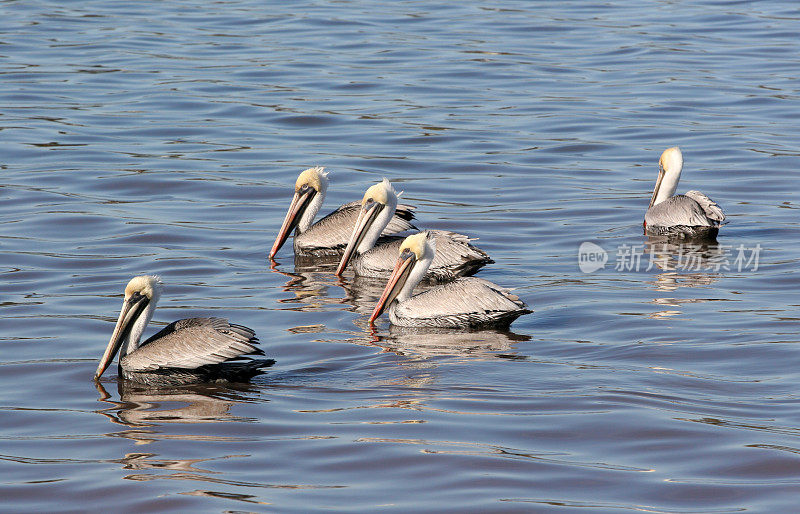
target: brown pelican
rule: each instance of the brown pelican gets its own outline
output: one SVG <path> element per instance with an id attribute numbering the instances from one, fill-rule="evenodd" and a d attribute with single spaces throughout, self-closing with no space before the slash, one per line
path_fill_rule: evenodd
<path id="1" fill-rule="evenodd" d="M 385 177 L 382 182 L 368 188 L 362 200 L 357 218 L 352 233 L 337 270 L 336 274 L 340 276 L 352 259 L 356 275 L 362 276 L 386 278 L 391 274 L 398 252 L 403 240 L 398 238 L 376 245 L 380 235 L 385 229 L 394 215 L 399 195 Z M 436 253 L 425 277 L 445 281 L 473 274 L 484 265 L 494 262 L 484 251 L 470 244 L 471 239 L 464 235 L 448 231 L 430 230 L 426 231 L 436 240 Z"/>
<path id="2" fill-rule="evenodd" d="M 313 220 L 322 206 L 328 186 L 327 174 L 322 167 L 313 167 L 304 171 L 298 176 L 295 186 L 295 193 L 269 256 L 271 260 L 283 245 L 291 232 L 295 229 L 294 248 L 296 255 L 307 256 L 339 255 L 343 250 L 359 212 L 359 202 L 345 204 L 312 225 Z M 383 233 L 390 234 L 416 228 L 410 222 L 414 215 L 412 206 L 400 205 Z"/>
<path id="3" fill-rule="evenodd" d="M 696 190 L 689 191 L 682 195 L 673 196 L 678 184 L 683 164 L 683 158 L 679 147 L 673 147 L 665 150 L 660 157 L 658 178 L 652 196 L 649 207 L 645 214 L 644 227 L 647 234 L 679 235 L 693 237 L 702 237 L 715 238 L 724 216 L 722 209 L 706 195 Z"/>
<path id="4" fill-rule="evenodd" d="M 192 318 L 175 321 L 142 343 L 140 339 L 153 314 L 162 289 L 161 280 L 156 276 L 136 276 L 126 286 L 122 309 L 108 345 L 95 373 L 94 380 L 99 379 L 119 350 L 119 373 L 124 378 L 148 384 L 171 385 L 202 381 L 244 381 L 261 372 L 259 368 L 273 364 L 272 360 L 253 360 L 246 356 L 265 354 L 256 345 L 258 341 L 253 330 L 243 326 L 232 324 L 221 318 Z"/>
<path id="5" fill-rule="evenodd" d="M 436 286 L 422 293 L 411 296 L 412 291 L 425 274 L 435 255 L 435 239 L 425 231 L 406 238 L 400 247 L 399 257 L 389 280 L 370 318 L 370 324 L 388 308 L 390 322 L 395 325 L 405 326 L 460 328 L 471 328 L 491 326 L 509 326 L 517 317 L 531 312 L 525 303 L 507 289 L 498 286 L 486 280 L 474 277 L 463 277 L 451 282 Z"/>

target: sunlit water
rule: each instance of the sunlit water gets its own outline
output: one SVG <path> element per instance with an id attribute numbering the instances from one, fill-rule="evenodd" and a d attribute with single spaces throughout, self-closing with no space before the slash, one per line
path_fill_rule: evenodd
<path id="1" fill-rule="evenodd" d="M 289 2 L 4 2 L 0 49 L 0 165 L 0 293 L 0 492 L 3 510 L 241 511 L 382 510 L 518 511 L 783 512 L 796 508 L 800 483 L 800 338 L 798 334 L 798 157 L 800 153 L 800 13 L 795 2 L 506 2 L 496 9 L 482 2 Z M 497 261 L 478 275 L 514 290 L 536 310 L 505 331 L 419 333 L 390 327 L 383 318 L 373 333 L 365 322 L 381 284 L 335 279 L 330 268 L 295 267 L 288 244 L 272 269 L 266 259 L 301 170 L 316 164 L 331 170 L 331 186 L 324 213 L 359 196 L 384 175 L 418 208 L 418 226 L 466 232 Z M 143 272 L 161 274 L 166 289 L 150 331 L 179 317 L 216 315 L 255 328 L 275 366 L 248 386 L 144 390 L 118 384 L 112 366 L 97 389 L 90 379 L 113 327 L 127 279 Z M 723 206 L 728 217 L 715 247 L 671 247 L 642 237 L 641 221 L 655 180 L 659 153 L 680 144 L 686 163 L 679 191 L 701 189 Z M 588 240 L 608 254 L 605 268 L 586 274 L 578 267 L 578 247 Z"/>

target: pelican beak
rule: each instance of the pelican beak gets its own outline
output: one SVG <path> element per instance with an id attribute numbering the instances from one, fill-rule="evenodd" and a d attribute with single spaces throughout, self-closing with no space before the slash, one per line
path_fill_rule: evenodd
<path id="1" fill-rule="evenodd" d="M 104 372 L 106 370 L 117 353 L 126 335 L 128 334 L 133 323 L 139 316 L 149 302 L 148 297 L 137 293 L 129 297 L 124 303 L 114 330 L 107 347 L 101 359 L 96 372 L 94 376 L 94 380 L 99 379 Z"/>
<path id="2" fill-rule="evenodd" d="M 396 298 L 402 289 L 408 278 L 408 277 L 416 262 L 416 255 L 410 251 L 404 251 L 398 259 L 387 284 L 369 320 L 371 325 Z"/>
<path id="3" fill-rule="evenodd" d="M 657 196 L 663 179 L 665 174 L 665 170 L 661 163 L 659 163 L 659 172 L 657 180 L 651 199 L 648 209 L 653 206 L 655 200 Z"/>
<path id="4" fill-rule="evenodd" d="M 341 276 L 352 258 L 356 250 L 379 214 L 384 209 L 384 204 L 374 201 L 370 201 L 364 205 L 359 213 L 353 232 L 344 253 L 336 272 L 336 276 Z"/>
<path id="5" fill-rule="evenodd" d="M 295 193 L 277 237 L 269 254 L 269 258 L 272 259 L 285 242 L 289 235 L 297 226 L 304 213 L 317 191 L 308 185 L 305 185 L 295 192 Z"/>

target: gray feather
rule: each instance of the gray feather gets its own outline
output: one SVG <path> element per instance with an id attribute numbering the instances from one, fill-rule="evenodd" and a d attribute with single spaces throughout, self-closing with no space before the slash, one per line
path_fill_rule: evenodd
<path id="1" fill-rule="evenodd" d="M 717 204 L 703 194 L 697 191 L 691 191 L 684 195 L 677 195 L 670 198 L 649 208 L 645 215 L 645 220 L 648 230 L 660 227 L 672 227 L 676 226 L 691 227 L 716 227 L 724 218 L 722 211 Z"/>
<path id="2" fill-rule="evenodd" d="M 425 278 L 440 281 L 449 281 L 461 276 L 467 276 L 473 274 L 484 265 L 494 262 L 487 253 L 471 244 L 471 239 L 464 235 L 453 232 L 440 230 L 427 231 L 435 237 L 436 251 L 430 267 Z M 403 239 L 398 239 L 378 245 L 355 257 L 353 265 L 357 275 L 369 277 L 386 277 L 390 276 L 396 262 Z"/>
<path id="3" fill-rule="evenodd" d="M 119 364 L 127 372 L 142 372 L 176 368 L 190 370 L 206 366 L 220 364 L 251 355 L 263 355 L 263 351 L 256 347 L 258 340 L 251 329 L 238 325 L 231 325 L 223 318 L 190 318 L 173 322 L 143 343 L 138 349 L 123 358 Z"/>
<path id="4" fill-rule="evenodd" d="M 695 200 L 701 207 L 704 211 L 707 218 L 715 221 L 720 224 L 725 218 L 724 213 L 717 203 L 701 192 L 694 190 L 690 190 L 685 193 L 685 196 Z"/>
<path id="5" fill-rule="evenodd" d="M 506 326 L 519 316 L 532 312 L 525 303 L 507 289 L 480 278 L 468 277 L 458 279 L 452 282 L 440 285 L 402 302 L 394 302 L 389 309 L 390 322 L 399 326 L 412 326 L 466 328 L 497 325 Z"/>

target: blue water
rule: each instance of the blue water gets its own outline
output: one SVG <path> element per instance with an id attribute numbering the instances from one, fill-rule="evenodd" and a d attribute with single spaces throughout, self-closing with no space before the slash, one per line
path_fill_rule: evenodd
<path id="1" fill-rule="evenodd" d="M 800 154 L 800 12 L 794 2 L 507 2 L 495 7 L 479 2 L 124 2 L 3 2 L 0 26 L 0 272 L 0 509 L 11 511 L 363 511 L 788 512 L 796 509 L 800 470 L 800 372 L 797 161 Z M 511 288 L 536 310 L 505 330 L 427 334 L 398 330 L 381 318 L 374 333 L 367 324 L 375 292 L 333 277 L 332 268 L 295 267 L 288 244 L 272 268 L 266 257 L 288 206 L 297 173 L 312 165 L 326 166 L 332 180 L 323 214 L 387 176 L 418 211 L 418 226 L 467 233 L 496 260 L 477 275 Z M 161 274 L 166 288 L 149 333 L 180 317 L 215 315 L 252 327 L 276 365 L 247 387 L 202 386 L 151 391 L 119 384 L 111 367 L 97 389 L 91 378 L 116 320 L 126 282 L 141 272 Z M 699 189 L 723 206 L 728 222 L 711 248 L 665 247 L 642 236 L 641 222 L 653 188 L 661 150 L 679 144 L 686 160 L 679 190 Z M 579 269 L 578 248 L 586 241 L 607 253 L 606 267 L 587 274 Z"/>

